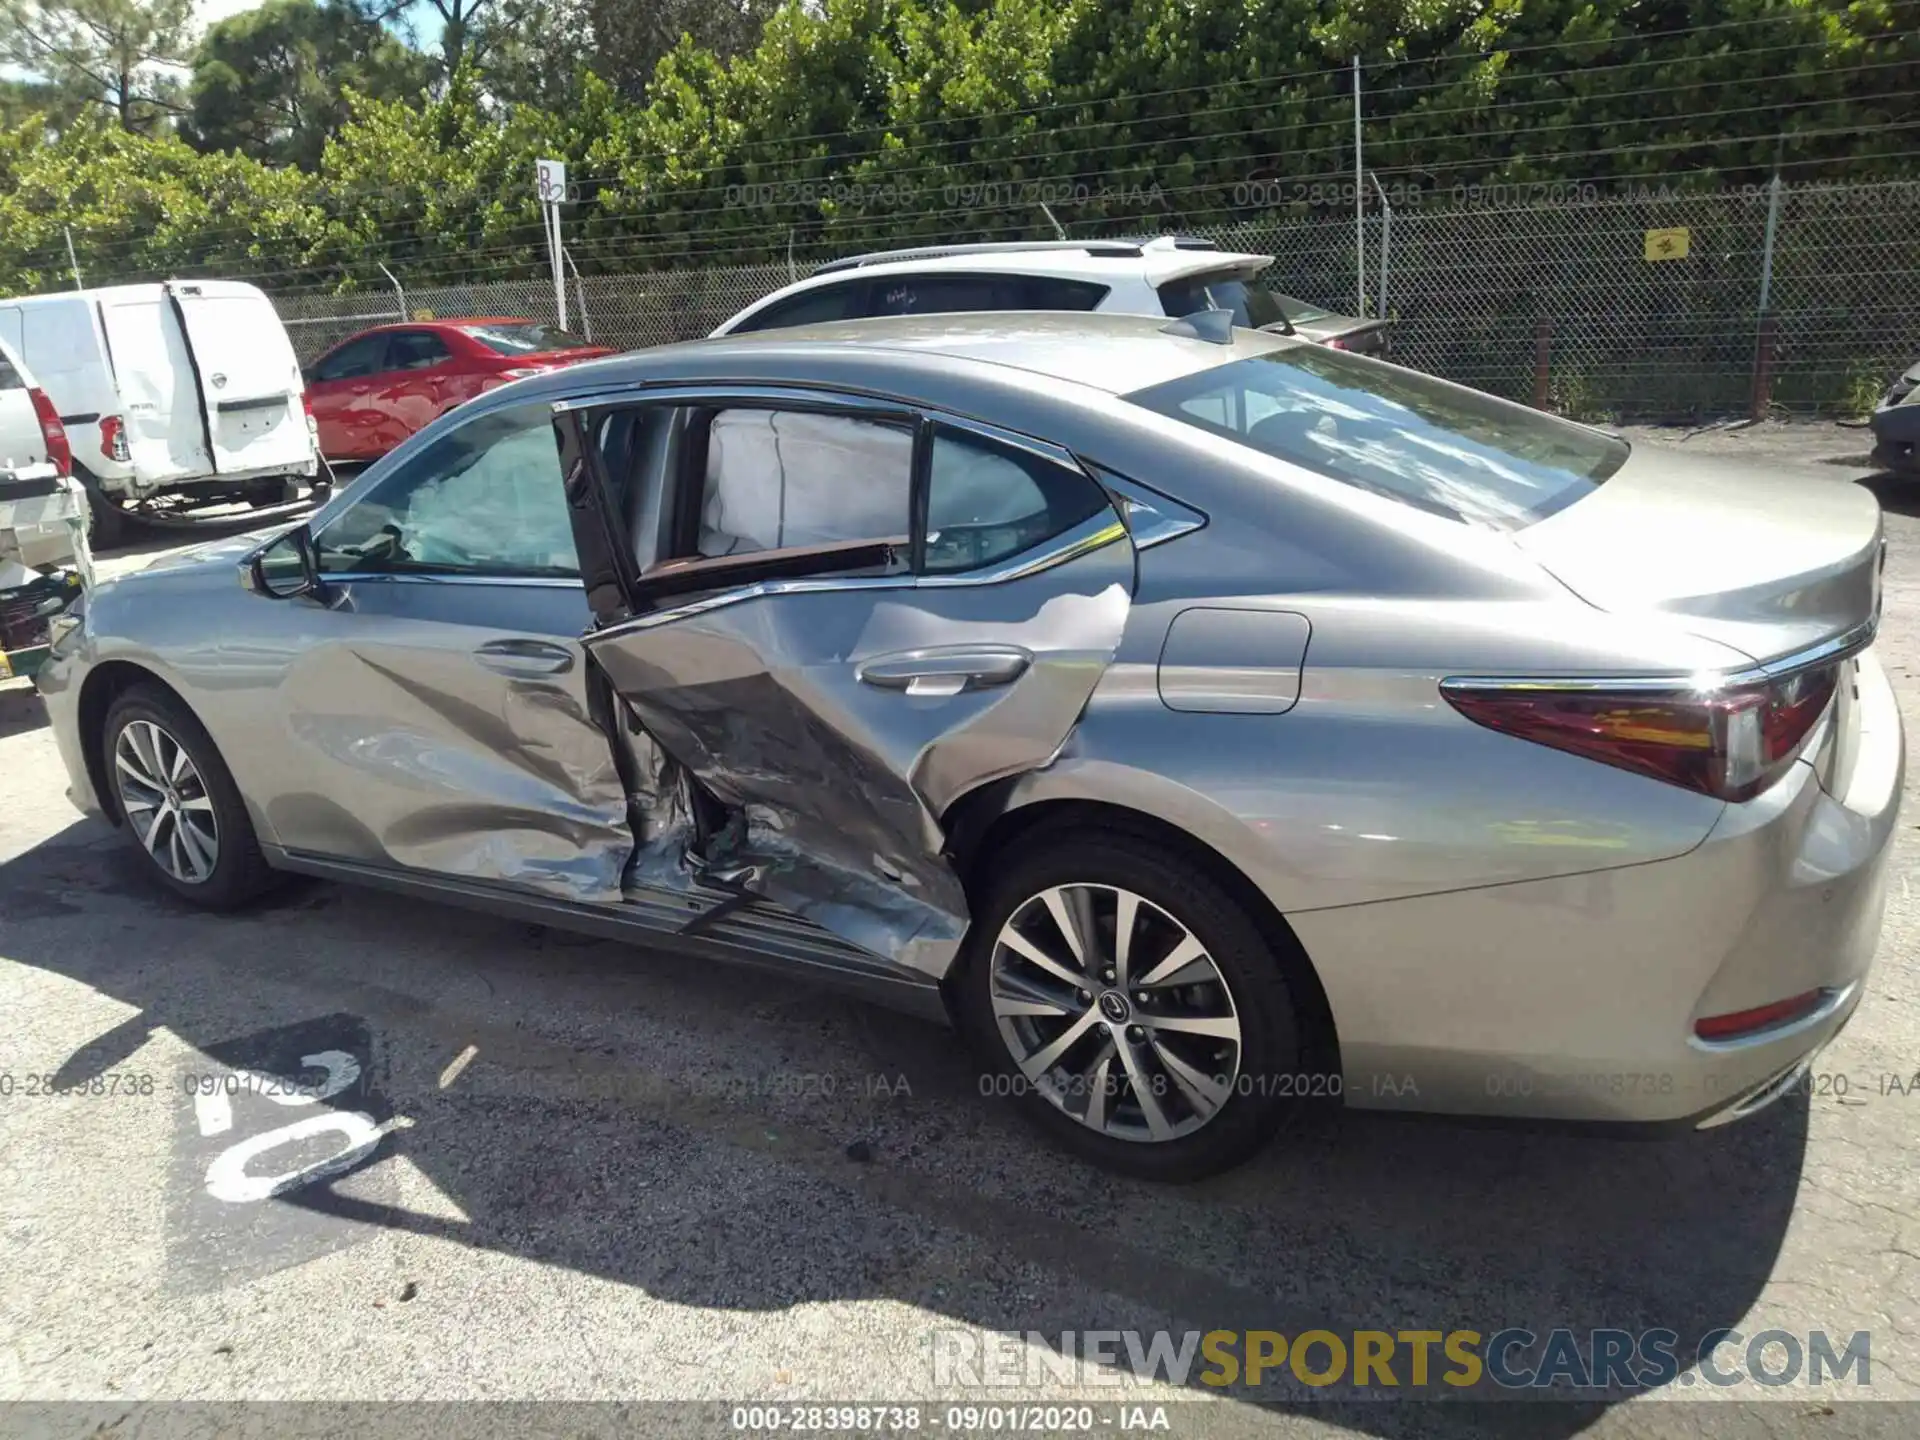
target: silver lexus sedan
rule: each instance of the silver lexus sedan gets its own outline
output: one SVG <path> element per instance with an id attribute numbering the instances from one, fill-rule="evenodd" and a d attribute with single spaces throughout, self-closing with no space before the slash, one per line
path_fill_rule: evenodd
<path id="1" fill-rule="evenodd" d="M 1152 1177 L 1192 1178 L 1245 1158 L 1300 1103 L 1707 1127 L 1787 1094 L 1862 999 L 1905 762 L 1900 716 L 1874 651 L 1883 535 L 1867 492 L 1645 447 L 1392 365 L 1199 317 L 991 314 L 870 321 L 677 346 L 585 364 L 504 387 L 435 422 L 296 529 L 203 546 L 96 589 L 40 675 L 78 804 L 122 827 L 160 885 L 214 909 L 245 905 L 284 871 L 365 883 L 502 915 L 818 976 L 962 1028 L 986 1078 L 1061 1143 L 1097 1162 Z"/>

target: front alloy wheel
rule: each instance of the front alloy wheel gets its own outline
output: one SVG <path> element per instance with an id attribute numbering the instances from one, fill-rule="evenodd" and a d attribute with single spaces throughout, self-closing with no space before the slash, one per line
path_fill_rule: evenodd
<path id="1" fill-rule="evenodd" d="M 223 911 L 243 905 L 269 888 L 274 879 L 257 842 L 248 811 L 216 745 L 182 699 L 156 682 L 140 682 L 120 692 L 109 704 L 95 754 L 103 782 L 101 799 L 112 798 L 130 840 L 140 853 L 142 868 L 179 898 L 201 907 Z"/>
<path id="2" fill-rule="evenodd" d="M 192 885 L 204 884 L 212 875 L 219 858 L 219 828 L 212 797 L 185 746 L 152 720 L 133 720 L 120 731 L 115 744 L 114 759 L 119 796 L 129 826 L 156 865 L 177 882 Z"/>
<path id="3" fill-rule="evenodd" d="M 1231 989 L 1198 937 L 1175 916 L 1129 889 L 1096 883 L 1049 886 L 1022 904 L 1001 928 L 992 957 L 991 1002 L 1000 1035 L 1022 1075 L 1045 1099 L 1086 1127 L 1119 1141 L 1160 1143 L 1190 1134 L 1207 1124 L 1231 1097 L 1240 1072 L 1241 1028 Z"/>

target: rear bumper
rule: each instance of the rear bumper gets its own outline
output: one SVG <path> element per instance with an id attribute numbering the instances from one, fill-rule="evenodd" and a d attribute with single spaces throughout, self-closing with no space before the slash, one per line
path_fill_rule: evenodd
<path id="1" fill-rule="evenodd" d="M 90 476 L 99 491 L 119 502 L 162 494 L 183 494 L 191 496 L 197 492 L 225 489 L 260 480 L 293 477 L 311 479 L 318 473 L 318 459 L 311 455 L 303 461 L 231 472 L 174 477 L 157 483 L 145 483 L 131 473 L 121 476 L 102 475 L 89 471 Z"/>
<path id="2" fill-rule="evenodd" d="M 1292 920 L 1326 987 L 1340 1039 L 1345 1097 L 1353 1106 L 1562 1120 L 1711 1125 L 1738 1118 L 1791 1090 L 1795 1072 L 1836 1035 L 1860 1002 L 1881 926 L 1886 868 L 1904 780 L 1905 742 L 1891 686 L 1870 654 L 1861 663 L 1858 752 L 1842 794 L 1829 794 L 1807 762 L 1753 802 L 1731 806 L 1697 849 L 1670 860 L 1572 876 L 1300 914 Z M 1700 1016 L 1731 1014 L 1817 989 L 1822 995 L 1814 1010 L 1786 1024 L 1728 1041 L 1702 1042 L 1692 1030 Z"/>

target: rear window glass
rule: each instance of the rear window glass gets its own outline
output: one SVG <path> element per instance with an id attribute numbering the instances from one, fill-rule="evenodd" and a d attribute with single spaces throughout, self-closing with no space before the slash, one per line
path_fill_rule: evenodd
<path id="1" fill-rule="evenodd" d="M 17 369 L 4 354 L 0 352 L 0 390 L 9 390 L 25 388 L 24 383 Z"/>
<path id="2" fill-rule="evenodd" d="M 540 322 L 519 322 L 463 327 L 463 331 L 499 355 L 510 356 L 585 347 L 590 343 L 570 332 Z"/>
<path id="3" fill-rule="evenodd" d="M 1625 442 L 1537 411 L 1375 362 L 1301 342 L 1132 393 L 1129 401 L 1333 479 L 1448 518 L 1502 530 L 1520 529 L 1581 499 L 1617 470 L 1630 452 Z"/>
<path id="4" fill-rule="evenodd" d="M 1111 290 L 1108 285 L 1051 277 L 1034 277 L 1029 280 L 1027 307 L 1039 310 L 1088 311 L 1095 309 Z"/>
<path id="5" fill-rule="evenodd" d="M 1183 317 L 1210 310 L 1232 311 L 1235 326 L 1252 329 L 1270 326 L 1284 326 L 1287 316 L 1277 295 L 1233 275 L 1216 273 L 1188 277 L 1161 285 L 1158 292 L 1167 315 Z"/>
<path id="6" fill-rule="evenodd" d="M 735 333 L 748 333 L 766 329 L 801 326 L 863 317 L 863 302 L 867 286 L 863 280 L 822 287 L 802 293 L 769 307 L 736 328 Z"/>

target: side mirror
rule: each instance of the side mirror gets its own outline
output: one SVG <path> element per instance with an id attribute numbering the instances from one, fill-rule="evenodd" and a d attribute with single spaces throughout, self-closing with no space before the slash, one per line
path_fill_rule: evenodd
<path id="1" fill-rule="evenodd" d="M 308 525 L 302 524 L 255 552 L 247 562 L 244 574 L 248 587 L 257 593 L 274 598 L 287 599 L 306 594 L 318 594 L 321 584 L 312 534 Z"/>

